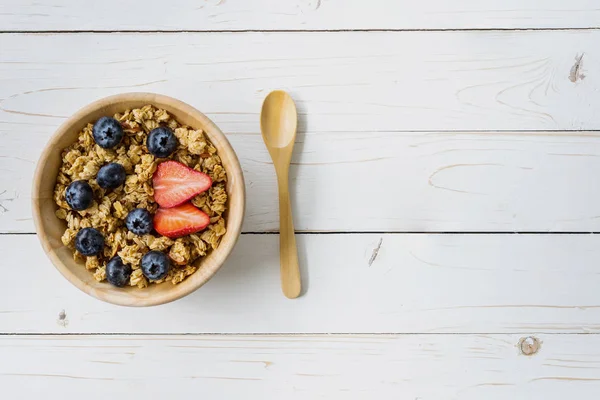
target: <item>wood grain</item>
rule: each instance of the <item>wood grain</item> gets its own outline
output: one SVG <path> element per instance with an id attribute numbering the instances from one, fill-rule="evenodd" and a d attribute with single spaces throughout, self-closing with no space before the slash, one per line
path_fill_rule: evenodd
<path id="1" fill-rule="evenodd" d="M 600 237 L 596 235 L 396 235 L 358 234 L 298 235 L 297 241 L 306 295 L 291 302 L 282 296 L 280 288 L 278 236 L 264 235 L 242 235 L 229 260 L 205 286 L 183 299 L 155 308 L 133 309 L 109 305 L 83 294 L 64 279 L 51 265 L 33 235 L 0 235 L 0 252 L 5 260 L 0 295 L 0 333 L 353 333 L 521 333 L 533 332 L 600 333 L 600 305 L 597 292 L 600 285 L 597 262 L 600 257 Z"/>
<path id="2" fill-rule="evenodd" d="M 395 132 L 359 133 L 308 134 L 298 139 L 291 169 L 293 213 L 300 217 L 296 219 L 296 229 L 300 231 L 482 231 L 551 231 L 600 232 L 600 187 L 590 182 L 589 174 L 600 169 L 600 134 L 596 132 L 457 132 L 399 133 Z M 34 167 L 45 141 L 45 133 L 28 137 L 12 135 L 5 146 L 0 146 L 0 203 L 6 208 L 0 214 L 0 232 L 34 232 L 29 199 Z M 254 135 L 227 135 L 240 158 L 247 182 L 248 204 L 244 228 L 246 232 L 275 231 L 279 229 L 277 206 L 277 181 L 268 153 L 258 133 Z M 382 179 L 383 184 L 368 184 L 374 179 Z M 358 194 L 357 184 L 368 194 Z"/>
<path id="3" fill-rule="evenodd" d="M 0 232 L 33 232 L 29 208 L 30 182 L 41 149 L 59 123 L 83 105 L 105 95 L 144 89 L 172 95 L 204 111 L 227 135 L 239 155 L 248 181 L 248 212 L 244 231 L 272 231 L 278 229 L 276 179 L 259 133 L 258 119 L 262 98 L 276 87 L 290 88 L 299 108 L 299 134 L 290 175 L 296 191 L 292 193 L 298 231 L 600 231 L 600 189 L 589 183 L 589 173 L 600 168 L 599 134 L 580 129 L 600 130 L 600 93 L 596 71 L 600 71 L 598 45 L 600 31 L 523 32 L 436 32 L 173 34 L 137 34 L 0 35 L 2 83 L 0 87 L 0 171 Z M 69 60 L 50 49 L 71 48 Z M 571 80 L 574 64 L 578 65 L 575 82 Z"/>
<path id="4" fill-rule="evenodd" d="M 134 91 L 160 92 L 192 104 L 205 111 L 227 133 L 258 133 L 258 116 L 263 98 L 269 91 L 279 88 L 289 91 L 298 105 L 301 132 L 345 132 L 483 130 L 579 130 L 600 128 L 600 117 L 593 106 L 600 98 L 596 73 L 600 68 L 600 59 L 596 44 L 600 38 L 600 31 L 439 32 L 238 33 L 124 34 L 29 34 L 0 36 L 0 62 L 3 84 L 0 90 L 2 123 L 34 123 L 38 130 L 69 116 L 80 106 L 105 95 Z M 571 82 L 571 70 L 584 52 L 580 70 L 586 76 Z M 52 49 L 71 49 L 68 60 Z"/>
<path id="5" fill-rule="evenodd" d="M 6 393 L 18 393 L 21 398 L 33 398 L 42 391 L 49 400 L 69 398 L 103 399 L 113 396 L 143 398 L 185 397 L 192 392 L 201 397 L 210 397 L 216 393 L 222 398 L 305 399 L 310 398 L 377 399 L 531 399 L 562 400 L 566 398 L 591 398 L 600 390 L 599 355 L 594 351 L 600 344 L 599 335 L 534 335 L 542 346 L 536 354 L 527 357 L 519 351 L 520 335 L 459 335 L 269 336 L 62 336 L 0 337 L 0 357 L 11 362 L 0 363 L 0 383 Z"/>
<path id="6" fill-rule="evenodd" d="M 600 133 L 589 132 L 430 132 L 424 133 L 370 132 L 310 133 L 298 138 L 290 172 L 292 187 L 292 202 L 297 231 L 477 231 L 551 231 L 600 232 L 600 187 L 590 182 L 590 173 L 600 170 Z M 0 214 L 0 232 L 34 232 L 29 201 L 31 180 L 36 162 L 49 133 L 33 132 L 28 136 L 5 131 L 6 140 L 0 148 L 0 203 L 5 209 Z M 254 134 L 228 134 L 229 139 L 240 158 L 246 180 L 247 210 L 244 228 L 246 232 L 277 231 L 279 227 L 276 176 L 268 153 L 258 132 Z"/>
<path id="7" fill-rule="evenodd" d="M 543 1 L 529 0 L 462 0 L 458 1 L 428 0 L 417 2 L 406 0 L 290 0 L 286 1 L 274 0 L 233 1 L 229 0 L 173 0 L 167 4 L 124 2 L 109 0 L 95 5 L 92 18 L 89 9 L 83 2 L 75 0 L 39 0 L 35 2 L 26 2 L 22 0 L 4 0 L 0 6 L 0 28 L 5 31 L 14 30 L 100 30 L 104 31 L 123 30 L 164 30 L 168 31 L 189 30 L 322 30 L 345 29 L 425 29 L 514 28 L 582 28 L 599 27 L 600 13 L 597 3 L 593 0 L 547 0 Z M 168 10 L 168 19 L 162 12 L 155 12 L 162 7 Z"/>

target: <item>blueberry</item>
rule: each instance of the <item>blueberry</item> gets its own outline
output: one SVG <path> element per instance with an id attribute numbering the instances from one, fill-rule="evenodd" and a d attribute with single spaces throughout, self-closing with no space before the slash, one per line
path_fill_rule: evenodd
<path id="1" fill-rule="evenodd" d="M 102 251 L 104 246 L 104 237 L 99 231 L 94 228 L 84 228 L 79 231 L 76 236 L 75 241 L 75 246 L 77 250 L 83 255 L 88 256 L 92 256 L 96 255 Z"/>
<path id="2" fill-rule="evenodd" d="M 97 120 L 93 127 L 93 136 L 95 141 L 100 147 L 108 149 L 117 146 L 121 141 L 123 137 L 123 130 L 121 124 L 116 119 L 109 117 L 102 117 Z"/>
<path id="3" fill-rule="evenodd" d="M 80 211 L 89 208 L 93 201 L 93 191 L 91 187 L 87 182 L 82 180 L 78 180 L 71 183 L 66 189 L 65 194 L 66 201 L 71 208 L 71 209 Z"/>
<path id="4" fill-rule="evenodd" d="M 141 262 L 141 266 L 142 272 L 148 279 L 153 280 L 157 280 L 161 279 L 165 277 L 169 271 L 170 267 L 170 262 L 168 257 L 163 253 L 159 251 L 150 251 L 143 256 Z"/>
<path id="5" fill-rule="evenodd" d="M 107 281 L 113 285 L 118 287 L 122 287 L 126 285 L 129 281 L 130 276 L 132 272 L 132 268 L 128 265 L 123 263 L 122 259 L 118 255 L 110 259 L 106 266 L 106 275 Z"/>
<path id="6" fill-rule="evenodd" d="M 169 128 L 163 127 L 159 127 L 152 130 L 149 134 L 147 140 L 147 147 L 150 153 L 160 158 L 165 158 L 172 154 L 178 148 L 178 141 L 175 135 Z"/>
<path id="7" fill-rule="evenodd" d="M 151 213 L 145 209 L 141 208 L 136 208 L 129 212 L 125 220 L 125 222 L 127 229 L 137 235 L 143 235 L 148 234 L 152 231 L 153 227 L 153 223 Z"/>
<path id="8" fill-rule="evenodd" d="M 96 180 L 99 186 L 105 189 L 112 189 L 117 187 L 124 183 L 126 177 L 126 173 L 124 168 L 121 164 L 117 163 L 110 163 L 103 166 L 99 171 L 97 175 Z"/>

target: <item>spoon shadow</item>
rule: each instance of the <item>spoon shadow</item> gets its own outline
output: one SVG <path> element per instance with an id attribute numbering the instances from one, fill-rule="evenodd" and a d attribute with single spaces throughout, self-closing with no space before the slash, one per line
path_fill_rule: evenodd
<path id="1" fill-rule="evenodd" d="M 289 93 L 294 100 L 297 108 L 298 122 L 296 136 L 289 173 L 290 181 L 290 193 L 295 224 L 295 226 L 298 226 L 297 222 L 302 216 L 298 200 L 298 177 L 303 168 L 302 161 L 304 157 L 304 151 L 307 129 L 307 114 L 300 96 L 294 92 Z M 298 232 L 298 228 L 296 228 L 296 239 L 299 264 L 301 276 L 302 290 L 299 296 L 303 296 L 308 290 L 310 281 L 309 276 L 307 243 L 305 239 L 306 235 Z M 302 186 L 302 196 L 303 202 L 316 206 L 314 197 L 308 198 L 316 192 L 310 187 L 306 188 L 308 182 L 304 182 Z"/>

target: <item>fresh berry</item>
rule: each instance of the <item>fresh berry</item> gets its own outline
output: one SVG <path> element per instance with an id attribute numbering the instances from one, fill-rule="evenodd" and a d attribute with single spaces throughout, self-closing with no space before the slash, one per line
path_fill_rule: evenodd
<path id="1" fill-rule="evenodd" d="M 132 268 L 128 265 L 123 263 L 122 259 L 118 255 L 110 259 L 106 266 L 106 277 L 107 281 L 113 285 L 118 287 L 122 287 L 126 285 L 129 281 L 130 276 L 132 272 Z"/>
<path id="2" fill-rule="evenodd" d="M 142 272 L 148 279 L 153 280 L 158 280 L 164 278 L 167 274 L 171 266 L 169 259 L 165 254 L 159 251 L 150 251 L 143 256 L 141 262 L 141 266 Z"/>
<path id="3" fill-rule="evenodd" d="M 176 206 L 209 189 L 212 184 L 212 180 L 208 175 L 190 168 L 181 163 L 174 161 L 166 161 L 159 164 L 153 176 L 154 197 L 157 203 L 162 207 L 167 208 Z"/>
<path id="4" fill-rule="evenodd" d="M 125 220 L 125 222 L 127 229 L 137 235 L 142 235 L 149 234 L 153 228 L 153 224 L 152 217 L 149 211 L 145 209 L 141 208 L 136 208 L 129 212 Z"/>
<path id="5" fill-rule="evenodd" d="M 77 250 L 83 255 L 88 256 L 92 256 L 96 255 L 102 251 L 104 246 L 104 237 L 99 231 L 94 228 L 89 228 L 89 227 L 80 230 L 77 234 L 75 240 L 75 246 Z"/>
<path id="6" fill-rule="evenodd" d="M 170 156 L 178 147 L 178 142 L 177 138 L 169 128 L 165 127 L 159 127 L 154 129 L 149 133 L 146 144 L 149 152 L 157 157 L 162 158 Z"/>
<path id="7" fill-rule="evenodd" d="M 91 205 L 93 201 L 93 191 L 91 187 L 87 182 L 82 180 L 78 180 L 71 183 L 67 188 L 65 192 L 66 201 L 71 208 L 71 209 L 79 211 L 87 209 Z"/>
<path id="8" fill-rule="evenodd" d="M 116 119 L 104 116 L 97 120 L 93 127 L 93 136 L 95 141 L 100 147 L 108 149 L 117 146 L 121 141 L 123 137 L 123 130 L 121 124 Z"/>
<path id="9" fill-rule="evenodd" d="M 208 215 L 188 202 L 172 208 L 159 208 L 154 217 L 154 226 L 157 232 L 162 235 L 171 238 L 176 238 L 200 231 L 206 228 L 210 224 L 210 219 Z"/>
<path id="10" fill-rule="evenodd" d="M 126 177 L 126 173 L 124 168 L 121 164 L 113 162 L 105 165 L 99 169 L 96 179 L 99 186 L 105 189 L 113 189 L 119 186 L 124 183 Z"/>

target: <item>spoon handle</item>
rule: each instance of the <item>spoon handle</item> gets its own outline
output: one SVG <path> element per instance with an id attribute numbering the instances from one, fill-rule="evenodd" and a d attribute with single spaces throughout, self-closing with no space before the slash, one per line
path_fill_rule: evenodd
<path id="1" fill-rule="evenodd" d="M 286 170 L 278 174 L 279 198 L 280 224 L 280 265 L 282 289 L 285 296 L 291 299 L 296 298 L 301 294 L 301 281 L 299 268 L 297 251 L 292 213 L 289 193 L 288 178 L 288 174 Z"/>

